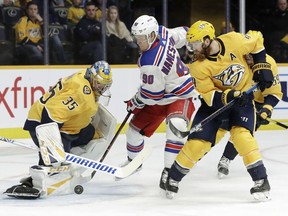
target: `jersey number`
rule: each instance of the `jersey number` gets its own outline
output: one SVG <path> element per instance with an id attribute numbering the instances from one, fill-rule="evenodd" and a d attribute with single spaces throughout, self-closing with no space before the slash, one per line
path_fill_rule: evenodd
<path id="1" fill-rule="evenodd" d="M 177 57 L 176 71 L 179 77 L 184 76 L 190 73 L 189 68 L 183 63 L 179 57 Z"/>
<path id="2" fill-rule="evenodd" d="M 150 75 L 144 74 L 142 79 L 143 83 L 148 84 L 153 84 L 154 80 L 154 76 L 152 75 Z"/>
<path id="3" fill-rule="evenodd" d="M 79 105 L 78 104 L 70 95 L 66 101 L 62 101 L 62 103 L 66 106 L 68 106 L 66 107 L 70 110 L 72 110 Z"/>
<path id="4" fill-rule="evenodd" d="M 51 89 L 47 92 L 51 93 L 45 98 L 44 99 L 44 95 L 40 98 L 40 102 L 43 104 L 47 103 L 48 100 L 56 95 L 57 92 L 61 91 L 63 87 L 61 81 L 58 81 L 56 85 L 50 88 Z M 72 110 L 78 106 L 78 104 L 70 95 L 65 102 L 63 99 L 62 104 L 64 105 L 70 110 Z"/>
<path id="5" fill-rule="evenodd" d="M 54 86 L 50 88 L 48 92 L 51 94 L 46 98 L 44 98 L 44 94 L 40 99 L 40 102 L 43 104 L 45 104 L 48 100 L 54 96 L 55 96 L 57 90 L 58 91 L 62 90 L 62 87 L 63 89 L 61 81 L 58 81 Z"/>

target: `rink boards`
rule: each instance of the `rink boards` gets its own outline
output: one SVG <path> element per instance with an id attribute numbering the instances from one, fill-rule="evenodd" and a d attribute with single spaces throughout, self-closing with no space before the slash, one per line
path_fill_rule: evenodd
<path id="1" fill-rule="evenodd" d="M 34 66 L 4 67 L 0 67 L 0 120 L 1 124 L 0 129 L 0 135 L 9 138 L 27 138 L 29 137 L 28 133 L 22 130 L 23 125 L 27 116 L 30 107 L 40 96 L 52 86 L 62 77 L 68 76 L 80 70 L 85 69 L 90 66 L 85 65 L 83 66 L 46 66 L 40 67 Z M 107 108 L 116 118 L 119 125 L 126 116 L 126 106 L 124 101 L 130 99 L 136 92 L 140 84 L 140 72 L 136 65 L 112 65 L 113 79 L 113 83 L 111 89 L 112 97 Z M 280 64 L 278 65 L 283 95 L 283 100 L 275 107 L 272 118 L 288 124 L 288 119 L 287 115 L 288 111 L 288 96 L 287 92 L 288 72 L 288 64 Z M 270 124 L 269 126 L 261 128 L 264 129 L 280 129 L 276 125 Z M 162 132 L 166 130 L 164 124 L 159 127 L 158 132 Z M 107 103 L 107 100 L 101 100 L 102 103 Z M 195 101 L 196 105 L 199 102 Z"/>

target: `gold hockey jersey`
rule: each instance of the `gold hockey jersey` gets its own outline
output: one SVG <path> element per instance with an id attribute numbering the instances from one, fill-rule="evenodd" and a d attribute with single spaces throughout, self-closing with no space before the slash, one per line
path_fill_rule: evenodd
<path id="1" fill-rule="evenodd" d="M 236 32 L 232 32 L 222 35 L 214 40 L 219 44 L 220 50 L 217 55 L 210 56 L 202 61 L 197 60 L 190 65 L 190 72 L 193 78 L 196 89 L 201 95 L 209 107 L 213 105 L 214 96 L 216 92 L 221 92 L 227 89 L 231 89 L 245 91 L 251 87 L 253 83 L 252 79 L 253 75 L 251 70 L 247 64 L 244 56 L 250 53 L 256 55 L 264 50 L 263 39 L 255 35 L 245 35 Z"/>
<path id="2" fill-rule="evenodd" d="M 41 26 L 38 21 L 34 23 L 33 21 L 26 16 L 23 16 L 17 23 L 15 26 L 15 34 L 17 43 L 27 43 L 29 39 L 33 43 L 37 44 L 42 38 L 42 31 Z"/>
<path id="3" fill-rule="evenodd" d="M 275 61 L 272 57 L 267 54 L 266 55 L 266 61 L 271 64 L 271 69 L 274 77 L 274 81 L 271 87 L 266 89 L 262 92 L 260 91 L 256 91 L 254 94 L 254 100 L 259 103 L 263 103 L 267 103 L 273 106 L 274 108 L 274 104 L 272 104 L 266 101 L 266 102 L 265 101 L 265 97 L 269 96 L 267 95 L 275 97 L 274 101 L 278 99 L 279 102 L 281 100 L 283 95 L 279 78 L 277 65 Z"/>
<path id="4" fill-rule="evenodd" d="M 91 88 L 90 84 L 88 80 L 84 78 L 85 70 L 84 70 L 62 79 L 58 81 L 56 85 L 54 86 L 47 92 L 37 101 L 33 104 L 29 112 L 27 120 L 24 127 L 25 130 L 34 130 L 37 125 L 53 121 L 57 123 L 61 126 L 60 131 L 69 134 L 75 134 L 79 133 L 81 129 L 86 127 L 91 122 L 91 118 L 95 115 L 98 109 L 98 104 L 95 97 L 94 93 Z"/>

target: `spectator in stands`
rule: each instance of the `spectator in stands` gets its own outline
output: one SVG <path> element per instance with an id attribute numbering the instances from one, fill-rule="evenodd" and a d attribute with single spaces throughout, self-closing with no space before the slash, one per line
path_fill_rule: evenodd
<path id="1" fill-rule="evenodd" d="M 101 22 L 102 17 L 101 4 L 101 0 L 93 0 L 95 1 L 91 0 L 89 1 L 93 1 L 95 3 L 96 7 L 96 20 L 100 21 Z"/>
<path id="2" fill-rule="evenodd" d="M 108 8 L 107 14 L 106 27 L 107 40 L 108 56 L 108 61 L 112 64 L 135 63 L 136 63 L 137 54 L 138 50 L 137 44 L 133 41 L 132 37 L 124 22 L 120 21 L 119 16 L 119 14 L 117 6 L 113 5 Z"/>
<path id="3" fill-rule="evenodd" d="M 43 64 L 44 55 L 43 54 L 42 31 L 43 18 L 39 15 L 38 10 L 38 5 L 32 1 L 26 4 L 26 14 L 28 15 L 22 17 L 16 25 L 15 30 L 16 41 L 18 45 L 16 49 L 20 65 L 21 64 Z M 66 62 L 63 47 L 59 38 L 58 35 L 50 35 L 49 38 L 50 51 L 52 59 L 54 60 L 53 64 L 62 64 Z"/>
<path id="4" fill-rule="evenodd" d="M 85 6 L 85 14 L 76 26 L 74 33 L 75 39 L 76 44 L 77 42 L 75 60 L 80 61 L 77 63 L 86 64 L 91 64 L 102 59 L 103 59 L 101 36 L 101 23 L 95 19 L 96 13 L 96 6 L 94 2 L 87 2 Z"/>
<path id="5" fill-rule="evenodd" d="M 281 62 L 288 62 L 288 7 L 287 0 L 277 0 L 277 5 L 276 10 L 272 13 L 270 18 L 265 25 L 265 29 L 264 36 L 266 40 L 266 42 L 267 52 L 271 54 L 278 63 Z"/>
<path id="6" fill-rule="evenodd" d="M 55 3 L 54 4 L 54 0 L 50 0 L 48 7 L 49 7 L 49 22 L 50 24 L 52 23 L 61 25 L 67 29 L 68 27 L 68 21 L 67 17 L 68 11 L 68 7 L 65 7 L 65 4 L 60 1 L 59 1 Z M 52 19 L 50 19 L 51 15 L 52 17 Z M 57 3 L 59 4 L 56 4 Z"/>
<path id="7" fill-rule="evenodd" d="M 14 0 L 14 2 L 15 6 L 19 7 L 23 9 L 24 12 L 27 4 L 27 3 L 33 1 L 31 0 Z"/>
<path id="8" fill-rule="evenodd" d="M 82 6 L 81 7 L 82 1 L 83 0 L 73 0 L 73 5 L 68 9 L 68 13 L 67 17 L 69 26 L 72 27 L 77 25 L 77 24 L 80 20 L 85 14 L 85 12 Z"/>
<path id="9" fill-rule="evenodd" d="M 0 0 L 0 5 L 1 7 L 6 6 L 14 6 L 14 0 Z"/>
<path id="10" fill-rule="evenodd" d="M 65 5 L 65 0 L 52 0 L 53 7 L 64 7 Z"/>
<path id="11" fill-rule="evenodd" d="M 223 21 L 221 25 L 220 35 L 233 31 L 235 31 L 235 29 L 232 24 L 230 21 L 229 27 L 227 32 L 226 25 L 226 21 Z"/>

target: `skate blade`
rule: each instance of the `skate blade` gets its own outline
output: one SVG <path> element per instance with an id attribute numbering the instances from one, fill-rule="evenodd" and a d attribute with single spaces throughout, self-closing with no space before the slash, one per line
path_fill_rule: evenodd
<path id="1" fill-rule="evenodd" d="M 166 196 L 166 190 L 165 190 L 161 188 L 159 188 L 159 193 L 161 197 L 165 198 Z"/>
<path id="2" fill-rule="evenodd" d="M 252 194 L 255 200 L 261 202 L 265 202 L 271 200 L 271 197 L 269 191 L 264 191 L 266 192 L 257 192 Z"/>
<path id="3" fill-rule="evenodd" d="M 171 199 L 173 199 L 175 195 L 175 193 L 170 191 L 166 191 L 166 198 Z"/>
<path id="4" fill-rule="evenodd" d="M 223 179 L 225 176 L 225 174 L 218 172 L 218 179 Z"/>
<path id="5" fill-rule="evenodd" d="M 21 199 L 36 199 L 40 197 L 40 191 L 38 194 L 34 194 L 20 193 L 14 193 L 4 192 L 3 194 L 7 195 L 7 196 L 16 198 Z"/>

